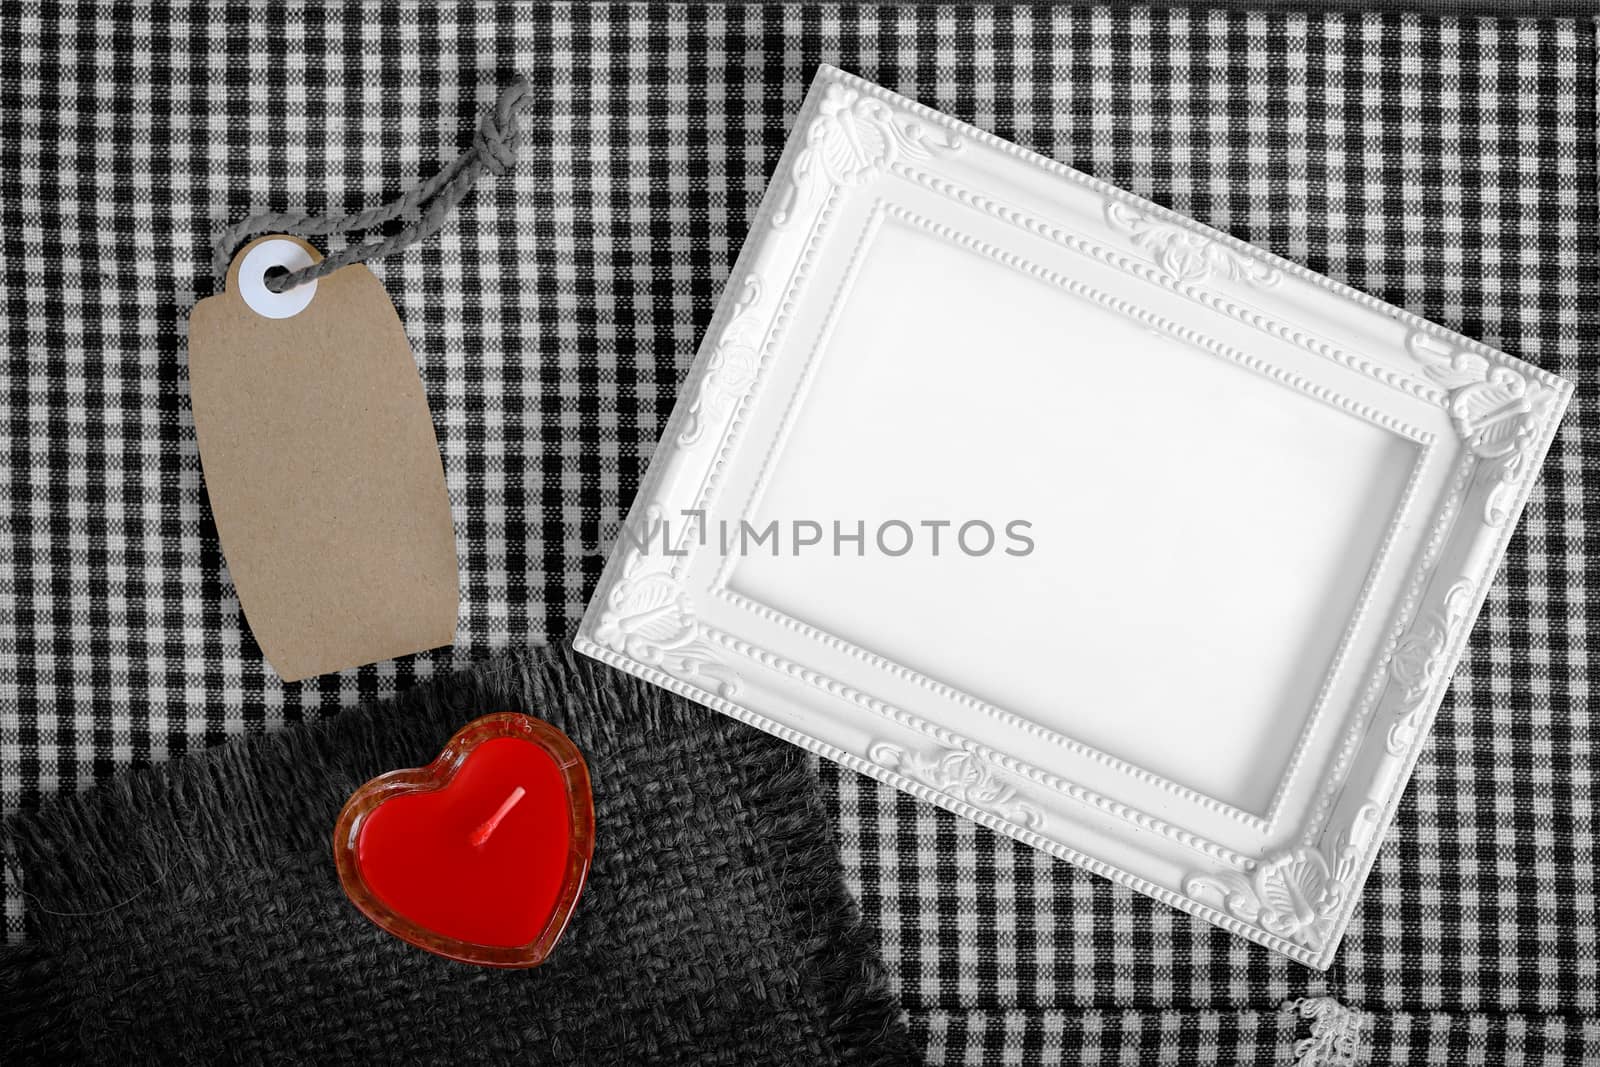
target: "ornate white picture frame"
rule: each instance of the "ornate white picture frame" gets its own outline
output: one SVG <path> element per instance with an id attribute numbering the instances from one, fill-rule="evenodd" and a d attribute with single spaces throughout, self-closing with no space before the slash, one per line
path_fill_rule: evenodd
<path id="1" fill-rule="evenodd" d="M 1572 390 L 1566 381 L 827 66 L 816 79 L 658 450 L 574 641 L 579 650 L 1318 968 L 1328 967 Z"/>

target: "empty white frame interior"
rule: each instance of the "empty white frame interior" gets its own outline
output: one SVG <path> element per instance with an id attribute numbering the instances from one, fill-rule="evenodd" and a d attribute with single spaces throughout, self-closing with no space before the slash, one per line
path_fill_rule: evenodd
<path id="1" fill-rule="evenodd" d="M 575 644 L 583 651 L 1319 968 L 1327 966 L 1570 393 L 1568 383 L 843 73 L 821 69 Z"/>

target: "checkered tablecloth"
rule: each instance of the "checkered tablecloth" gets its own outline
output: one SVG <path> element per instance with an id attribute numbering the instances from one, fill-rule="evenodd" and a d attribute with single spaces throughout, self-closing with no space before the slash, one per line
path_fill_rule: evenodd
<path id="1" fill-rule="evenodd" d="M 199 8 L 136 0 L 85 5 L 13 0 L 0 6 L 0 360 L 0 791 L 6 811 L 242 733 L 272 730 L 396 691 L 505 646 L 560 639 L 575 621 L 650 454 L 817 62 L 832 62 L 1570 378 L 1579 391 L 1335 967 L 1324 976 L 848 772 L 823 767 L 847 867 L 931 1063 L 1291 1063 L 1346 1024 L 1377 1062 L 1580 1062 L 1600 1059 L 1589 631 L 1600 601 L 1600 325 L 1596 23 L 1580 16 L 1516 19 L 1221 7 L 589 6 L 280 2 Z M 187 395 L 184 321 L 195 300 L 213 292 L 212 237 L 254 208 L 348 211 L 398 195 L 468 145 L 478 113 L 517 71 L 550 87 L 514 175 L 488 182 L 440 237 L 376 266 L 404 318 L 429 394 L 453 500 L 463 583 L 456 647 L 297 685 L 277 682 L 243 624 L 206 502 Z M 26 890 L 8 879 L 3 899 L 9 937 L 23 937 Z M 1282 1007 L 1300 997 L 1318 1020 Z"/>

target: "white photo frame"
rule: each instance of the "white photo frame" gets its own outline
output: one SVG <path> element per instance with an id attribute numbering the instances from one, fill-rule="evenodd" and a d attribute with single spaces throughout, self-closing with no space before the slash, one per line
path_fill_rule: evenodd
<path id="1" fill-rule="evenodd" d="M 831 67 L 819 71 L 666 431 L 573 644 L 585 653 L 1320 969 L 1328 967 L 1572 391 L 1566 381 Z M 780 555 L 736 539 L 777 525 Z M 995 537 L 987 553 L 973 550 L 982 522 Z M 811 547 L 809 521 L 833 541 Z"/>

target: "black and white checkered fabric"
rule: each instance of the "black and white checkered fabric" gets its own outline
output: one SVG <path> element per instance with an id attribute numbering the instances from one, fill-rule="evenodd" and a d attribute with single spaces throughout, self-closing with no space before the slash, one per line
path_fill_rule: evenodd
<path id="1" fill-rule="evenodd" d="M 1217 8 L 547 6 L 278 2 L 191 9 L 141 0 L 87 6 L 12 0 L 0 6 L 0 366 L 0 787 L 6 811 L 242 733 L 271 730 L 387 694 L 508 645 L 559 639 L 575 621 L 647 461 L 817 62 L 832 62 L 1569 377 L 1579 391 L 1334 970 L 1324 976 L 854 775 L 825 766 L 847 866 L 931 1063 L 1274 1063 L 1312 1055 L 1309 1021 L 1279 1006 L 1290 998 L 1330 996 L 1361 1015 L 1362 1042 L 1379 1062 L 1576 1062 L 1600 1060 L 1591 643 L 1600 596 L 1600 295 L 1595 22 L 1580 17 L 1512 19 Z M 468 145 L 478 113 L 517 71 L 551 87 L 515 174 L 488 182 L 439 238 L 376 266 L 402 314 L 427 383 L 454 508 L 464 588 L 456 648 L 288 686 L 267 669 L 240 616 L 208 510 L 187 398 L 184 321 L 195 300 L 213 292 L 212 236 L 254 208 L 348 211 L 398 195 Z M 27 897 L 11 882 L 3 898 L 9 931 L 20 937 Z"/>

